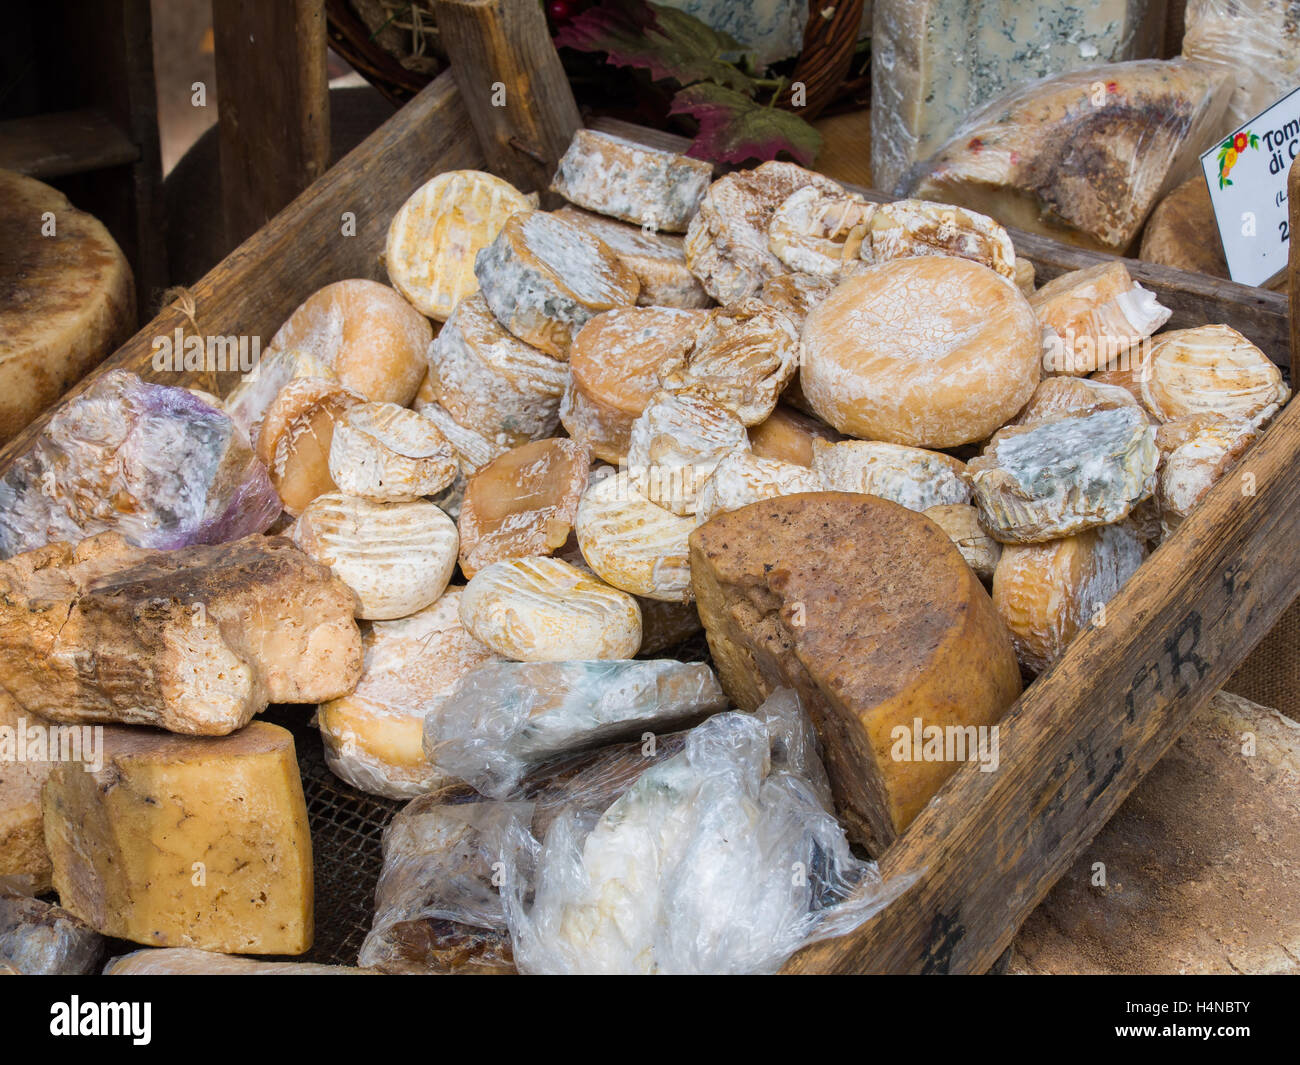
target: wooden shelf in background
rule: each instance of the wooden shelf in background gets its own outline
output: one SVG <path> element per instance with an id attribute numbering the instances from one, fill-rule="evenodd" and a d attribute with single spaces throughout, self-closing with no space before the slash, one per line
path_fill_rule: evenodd
<path id="1" fill-rule="evenodd" d="M 42 180 L 136 163 L 141 152 L 123 130 L 101 111 L 85 109 L 44 114 L 0 122 L 0 169 L 8 169 Z"/>

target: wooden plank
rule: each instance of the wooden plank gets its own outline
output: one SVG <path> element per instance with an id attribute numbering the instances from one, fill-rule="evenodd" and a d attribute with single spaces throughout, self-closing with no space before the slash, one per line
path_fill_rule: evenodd
<path id="1" fill-rule="evenodd" d="M 452 68 L 490 169 L 525 191 L 546 191 L 558 162 L 582 120 L 558 55 L 551 42 L 541 4 L 516 0 L 436 0 L 436 17 L 441 40 L 448 55 L 454 57 Z"/>
<path id="2" fill-rule="evenodd" d="M 1153 263 L 1123 259 L 1133 278 L 1158 292 L 1162 303 L 1173 311 L 1168 328 L 1183 328 L 1211 323 L 1231 325 L 1254 342 L 1280 366 L 1289 369 L 1291 344 L 1286 295 Z M 1018 253 L 1033 262 L 1039 284 L 1065 273 L 1115 258 L 1104 253 L 1068 246 L 1051 238 L 1008 227 L 1008 232 Z M 592 127 L 666 150 L 683 152 L 690 142 L 687 138 L 617 120 L 598 118 L 591 123 Z M 873 202 L 888 202 L 894 197 L 846 182 L 844 187 L 861 194 Z"/>
<path id="3" fill-rule="evenodd" d="M 97 109 L 82 109 L 9 120 L 0 123 L 0 168 L 16 171 L 41 180 L 134 163 L 140 157 L 140 150 L 107 115 Z"/>
<path id="4" fill-rule="evenodd" d="M 212 0 L 216 64 L 223 208 L 228 239 L 232 245 L 249 236 L 322 174 L 328 168 L 330 144 L 326 35 L 324 0 Z"/>
<path id="5" fill-rule="evenodd" d="M 205 373 L 157 372 L 151 367 L 154 337 L 171 336 L 178 327 L 190 334 L 258 336 L 264 344 L 298 304 L 320 286 L 349 277 L 385 278 L 379 259 L 392 215 L 416 187 L 443 170 L 482 167 L 484 162 L 450 73 L 440 76 L 322 178 L 190 289 L 198 329 L 174 303 L 167 307 L 68 395 L 82 393 L 100 371 L 118 366 L 160 383 L 208 388 L 224 395 L 239 376 L 231 372 L 215 380 Z M 48 410 L 0 451 L 0 472 L 28 448 L 48 421 Z M 355 236 L 343 235 L 344 212 L 355 215 Z"/>
<path id="6" fill-rule="evenodd" d="M 880 861 L 884 876 L 916 876 L 910 889 L 854 935 L 811 946 L 791 960 L 787 972 L 984 972 L 1010 943 L 1017 928 L 1184 728 L 1193 713 L 1217 690 L 1300 591 L 1300 573 L 1289 553 L 1300 534 L 1300 405 L 1288 407 L 1229 477 L 1220 482 L 1107 606 L 1107 624 L 1086 629 L 1056 666 L 1032 685 L 1000 725 L 1000 768 L 986 774 L 973 762 L 962 767 Z M 1245 473 L 1254 476 L 1254 496 L 1241 491 Z"/>

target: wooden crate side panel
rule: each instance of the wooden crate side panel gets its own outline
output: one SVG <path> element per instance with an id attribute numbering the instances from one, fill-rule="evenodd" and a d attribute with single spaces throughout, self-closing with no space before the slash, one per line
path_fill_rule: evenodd
<path id="1" fill-rule="evenodd" d="M 181 330 L 187 335 L 259 337 L 263 346 L 303 299 L 324 284 L 351 277 L 387 280 L 380 259 L 392 214 L 419 185 L 443 170 L 482 167 L 483 160 L 453 79 L 445 73 L 191 288 L 193 320 L 175 302 L 167 306 L 90 376 L 72 389 L 69 396 L 79 394 L 106 368 L 125 368 L 160 383 L 203 388 L 223 394 L 237 381 L 239 373 L 156 371 L 153 366 L 154 339 Z M 0 452 L 0 471 L 30 446 L 50 417 L 47 410 Z M 356 226 L 354 235 L 344 234 L 350 220 Z"/>

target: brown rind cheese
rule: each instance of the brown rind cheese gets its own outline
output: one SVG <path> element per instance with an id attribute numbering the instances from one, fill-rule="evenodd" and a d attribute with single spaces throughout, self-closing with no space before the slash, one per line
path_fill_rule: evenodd
<path id="1" fill-rule="evenodd" d="M 741 709 L 753 710 L 776 688 L 792 687 L 800 694 L 820 735 L 837 808 L 853 836 L 877 855 L 907 826 L 957 766 L 953 761 L 895 760 L 896 727 L 910 735 L 916 718 L 926 726 L 993 725 L 1020 694 L 1021 680 L 1010 638 L 997 618 L 987 592 L 943 530 L 928 519 L 888 501 L 855 494 L 830 492 L 793 495 L 759 502 L 719 516 L 695 530 L 690 539 L 691 571 L 698 609 L 724 690 Z"/>

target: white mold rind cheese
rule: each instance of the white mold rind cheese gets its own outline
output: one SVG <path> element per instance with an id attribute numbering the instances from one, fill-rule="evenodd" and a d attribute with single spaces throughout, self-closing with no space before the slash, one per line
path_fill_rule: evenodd
<path id="1" fill-rule="evenodd" d="M 1004 547 L 993 577 L 993 603 L 1009 632 L 1022 668 L 1037 674 L 1057 660 L 1076 636 L 1091 623 L 1105 623 L 1101 610 L 1143 562 L 1146 552 L 1138 536 L 1126 523 L 1089 529 L 1063 539 L 1031 544 L 1009 544 Z"/>
<path id="2" fill-rule="evenodd" d="M 331 492 L 312 501 L 293 528 L 293 540 L 306 553 L 324 565 L 353 590 L 358 599 L 357 618 L 385 621 L 408 616 L 436 601 L 446 588 L 456 565 L 459 542 L 455 524 L 443 511 L 427 500 L 399 503 L 379 503 Z"/>
<path id="3" fill-rule="evenodd" d="M 709 476 L 723 455 L 736 448 L 749 449 L 749 441 L 745 426 L 734 413 L 702 397 L 688 393 L 676 394 L 660 391 L 632 425 L 627 462 L 633 486 L 650 500 L 680 516 L 694 515 L 698 489 Z"/>
<path id="4" fill-rule="evenodd" d="M 530 200 L 511 184 L 492 174 L 472 169 L 440 173 L 412 194 L 393 217 L 388 232 L 384 258 L 390 281 L 421 313 L 444 322 L 460 300 L 478 290 L 473 270 L 476 254 L 495 239 L 505 221 L 511 214 L 531 209 Z"/>
<path id="5" fill-rule="evenodd" d="M 583 208 L 641 226 L 678 233 L 685 231 L 712 179 L 711 165 L 679 154 L 655 149 L 606 133 L 579 128 L 559 163 L 550 189 Z"/>
<path id="6" fill-rule="evenodd" d="M 1156 442 L 1162 454 L 1158 488 L 1155 499 L 1162 532 L 1167 535 L 1179 526 L 1192 509 L 1256 439 L 1259 429 L 1252 421 L 1215 414 L 1193 414 L 1161 425 L 1157 431 Z"/>
<path id="7" fill-rule="evenodd" d="M 964 479 L 965 465 L 951 456 L 923 449 L 881 442 L 855 441 L 830 442 L 815 440 L 813 444 L 813 469 L 819 477 L 825 490 L 862 493 L 885 498 L 918 512 L 944 504 L 969 503 L 971 489 Z"/>
<path id="8" fill-rule="evenodd" d="M 596 575 L 615 587 L 640 597 L 687 603 L 692 597 L 687 541 L 696 523 L 691 517 L 680 517 L 651 501 L 635 489 L 625 471 L 590 485 L 580 502 L 574 529 L 584 559 Z"/>
<path id="9" fill-rule="evenodd" d="M 404 502 L 438 494 L 453 483 L 460 469 L 452 445 L 430 420 L 411 410 L 392 404 L 361 404 L 347 410 L 335 425 L 329 453 L 329 468 L 332 479 L 342 493 L 381 502 Z"/>
<path id="10" fill-rule="evenodd" d="M 1165 332 L 1152 342 L 1139 374 L 1144 405 L 1162 422 L 1197 413 L 1218 413 L 1229 417 L 1264 420 L 1270 417 L 1291 395 L 1279 370 L 1262 351 L 1236 330 L 1222 324 Z"/>
<path id="11" fill-rule="evenodd" d="M 483 466 L 510 449 L 508 444 L 495 440 L 490 440 L 474 430 L 463 426 L 437 403 L 429 403 L 422 407 L 418 414 L 431 422 L 450 443 L 458 459 L 462 476 L 471 475 Z"/>
<path id="12" fill-rule="evenodd" d="M 635 305 L 639 294 L 639 284 L 634 274 L 601 239 L 553 214 L 533 211 L 514 215 L 504 225 L 496 240 L 479 254 L 474 268 L 484 299 L 501 325 L 514 336 L 557 358 L 566 359 L 574 336 L 591 317 L 615 307 Z"/>
<path id="13" fill-rule="evenodd" d="M 630 658 L 638 652 L 642 636 L 640 611 L 635 598 L 555 558 L 543 557 L 498 561 L 473 577 L 461 595 L 461 620 L 471 634 L 502 656 L 516 661 L 553 661 Z"/>
<path id="14" fill-rule="evenodd" d="M 746 426 L 757 425 L 771 415 L 781 394 L 797 370 L 799 355 L 798 333 L 793 322 L 782 313 L 766 308 L 758 299 L 748 299 L 736 305 L 715 309 L 701 328 L 683 365 L 660 375 L 661 386 L 669 392 L 689 392 L 701 396 L 735 413 Z"/>
<path id="15" fill-rule="evenodd" d="M 1055 414 L 1068 413 L 1088 413 L 1121 406 L 1133 406 L 1142 409 L 1138 400 L 1126 388 L 1090 378 L 1067 376 L 1052 376 L 1040 382 L 1029 402 L 1009 425 L 1031 424 Z"/>
<path id="16" fill-rule="evenodd" d="M 695 513 L 696 524 L 702 524 L 718 514 L 738 509 L 751 503 L 797 493 L 822 491 L 821 478 L 809 467 L 777 459 L 760 457 L 745 449 L 736 449 L 721 459 L 699 492 Z"/>
<path id="17" fill-rule="evenodd" d="M 983 453 L 967 465 L 967 472 L 984 527 L 1002 543 L 1029 543 L 1061 538 L 1086 528 L 1119 522 L 1155 491 L 1159 453 L 1155 443 L 1155 430 L 1137 407 L 1123 406 L 1091 413 L 1054 415 L 1031 425 L 1011 427 L 996 433 Z"/>
<path id="18" fill-rule="evenodd" d="M 836 278 L 846 266 L 854 267 L 871 219 L 877 208 L 859 195 L 845 191 L 832 194 L 817 186 L 809 185 L 795 191 L 776 210 L 769 225 L 769 249 L 790 270 L 817 276 Z"/>
<path id="19" fill-rule="evenodd" d="M 437 403 L 461 426 L 478 434 L 501 450 L 554 434 L 559 422 L 559 404 L 569 377 L 566 365 L 502 330 L 481 294 L 462 299 L 428 350 L 430 381 Z"/>
<path id="20" fill-rule="evenodd" d="M 953 205 L 919 200 L 902 200 L 878 206 L 868 220 L 859 253 L 861 259 L 868 262 L 882 262 L 900 258 L 929 255 L 952 256 L 977 262 L 1012 280 L 1016 279 L 1016 254 L 1008 233 L 1000 224 L 988 216 Z"/>
<path id="21" fill-rule="evenodd" d="M 637 277 L 640 287 L 637 299 L 637 306 L 695 309 L 710 307 L 713 302 L 687 267 L 683 240 L 680 236 L 647 231 L 620 221 L 571 207 L 564 207 L 553 213 L 566 221 L 586 229 L 605 243 Z"/>
<path id="22" fill-rule="evenodd" d="M 708 293 L 721 304 L 729 304 L 753 296 L 767 278 L 787 272 L 787 267 L 769 248 L 769 228 L 775 211 L 798 189 L 813 185 L 829 195 L 842 195 L 844 191 L 836 182 L 791 163 L 772 161 L 751 170 L 730 173 L 710 185 L 686 234 L 686 256 L 688 265 Z"/>

